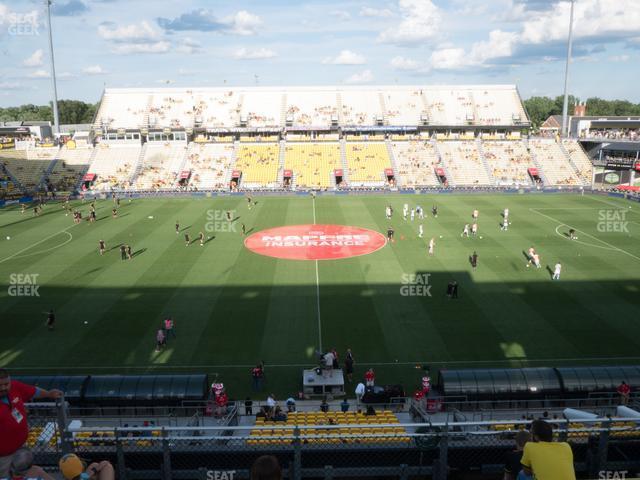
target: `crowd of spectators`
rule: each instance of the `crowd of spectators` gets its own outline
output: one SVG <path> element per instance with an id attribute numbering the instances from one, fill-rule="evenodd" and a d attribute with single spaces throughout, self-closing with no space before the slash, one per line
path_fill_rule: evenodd
<path id="1" fill-rule="evenodd" d="M 640 129 L 590 129 L 584 130 L 579 134 L 581 138 L 614 140 L 629 141 L 640 141 Z"/>

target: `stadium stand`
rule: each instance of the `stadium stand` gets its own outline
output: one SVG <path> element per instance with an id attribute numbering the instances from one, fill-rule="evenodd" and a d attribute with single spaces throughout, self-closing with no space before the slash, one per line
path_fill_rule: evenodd
<path id="1" fill-rule="evenodd" d="M 424 91 L 426 97 L 430 121 L 430 124 L 455 125 L 459 126 L 472 124 L 475 119 L 473 102 L 470 97 L 469 90 L 456 90 L 452 89 L 448 90 L 433 89 Z"/>
<path id="2" fill-rule="evenodd" d="M 395 89 L 393 90 L 386 90 L 381 93 L 385 109 L 384 112 L 384 119 L 390 125 L 397 125 L 401 126 L 410 125 L 416 125 L 420 124 L 420 117 L 427 112 L 420 90 L 414 90 L 408 91 L 405 89 Z"/>
<path id="3" fill-rule="evenodd" d="M 287 144 L 285 148 L 285 170 L 292 170 L 296 187 L 308 188 L 319 188 L 323 189 L 332 186 L 332 177 L 335 169 L 341 168 L 340 144 L 336 143 L 327 143 L 299 143 Z"/>
<path id="4" fill-rule="evenodd" d="M 299 89 L 290 89 L 286 95 L 286 119 L 287 123 L 294 127 L 306 127 L 310 126 L 325 127 L 331 126 L 332 122 L 332 118 L 338 119 L 337 98 L 335 90 L 329 91 L 321 90 L 312 94 Z"/>
<path id="5" fill-rule="evenodd" d="M 235 148 L 233 144 L 201 144 L 191 143 L 188 148 L 187 155 L 187 159 L 182 171 L 189 171 L 191 175 L 189 182 L 189 186 L 199 190 L 228 189 L 228 185 L 225 178 L 227 171 L 231 168 L 234 156 L 234 152 Z"/>
<path id="6" fill-rule="evenodd" d="M 475 104 L 475 109 L 478 116 L 477 123 L 481 125 L 511 125 L 520 121 L 524 121 L 527 117 L 518 94 L 516 90 L 498 89 L 491 90 L 477 90 L 472 93 Z"/>
<path id="7" fill-rule="evenodd" d="M 575 186 L 582 185 L 582 181 L 578 177 L 567 157 L 560 147 L 560 145 L 553 140 L 549 139 L 533 139 L 529 140 L 529 147 L 546 178 L 549 185 L 566 186 Z"/>
<path id="8" fill-rule="evenodd" d="M 367 143 L 346 143 L 346 157 L 349 170 L 349 181 L 351 186 L 381 186 L 385 184 L 384 175 L 384 170 L 392 167 L 385 142 L 369 142 Z"/>
<path id="9" fill-rule="evenodd" d="M 44 149 L 41 151 L 35 151 L 35 149 L 30 149 L 26 150 L 0 150 L 0 161 L 9 172 L 24 188 L 33 189 L 39 185 L 42 178 L 55 155 L 58 149 Z"/>
<path id="10" fill-rule="evenodd" d="M 140 145 L 134 146 L 128 145 L 120 146 L 116 145 L 100 144 L 97 148 L 93 162 L 92 162 L 88 172 L 96 175 L 96 180 L 93 185 L 92 189 L 98 191 L 107 191 L 113 188 L 118 189 L 129 189 L 129 181 L 134 171 L 134 166 L 138 161 L 141 150 Z"/>
<path id="11" fill-rule="evenodd" d="M 498 185 L 506 186 L 513 185 L 530 185 L 531 181 L 528 175 L 528 168 L 533 167 L 534 165 L 525 145 L 519 141 L 485 141 L 482 145 L 484 156 Z"/>
<path id="12" fill-rule="evenodd" d="M 93 148 L 78 148 L 68 149 L 66 146 L 62 146 L 58 155 L 58 159 L 48 177 L 49 181 L 57 191 L 71 191 L 77 185 L 79 178 L 87 172 L 92 154 L 94 150 Z"/>
<path id="13" fill-rule="evenodd" d="M 199 125 L 212 128 L 229 127 L 239 124 L 239 105 L 240 99 L 237 91 L 226 89 L 222 91 L 204 91 L 196 93 L 194 108 L 194 121 L 196 126 Z"/>
<path id="14" fill-rule="evenodd" d="M 111 90 L 107 89 L 103 95 L 96 119 L 95 128 L 108 127 L 113 129 L 122 128 L 139 128 L 145 125 L 145 115 L 148 110 L 148 105 L 150 101 L 150 94 L 143 90 L 136 90 L 130 91 L 125 89 Z"/>
<path id="15" fill-rule="evenodd" d="M 478 149 L 478 144 L 474 141 L 443 141 L 437 143 L 437 147 L 441 154 L 443 162 L 452 178 L 451 183 L 455 186 L 487 186 L 492 184 L 491 180 L 480 157 L 480 153 Z"/>
<path id="16" fill-rule="evenodd" d="M 245 188 L 272 188 L 276 187 L 279 165 L 279 150 L 280 148 L 278 144 L 266 144 L 241 145 L 238 152 L 236 164 L 236 169 L 242 171 L 242 177 L 241 186 Z"/>
<path id="17" fill-rule="evenodd" d="M 593 165 L 581 145 L 575 140 L 563 140 L 562 145 L 567 152 L 571 160 L 576 167 L 579 175 L 585 184 L 587 185 L 591 183 L 593 175 Z"/>
<path id="18" fill-rule="evenodd" d="M 166 126 L 172 128 L 177 128 L 192 127 L 194 123 L 194 101 L 192 91 L 184 92 L 158 93 L 153 95 L 150 101 L 148 114 L 150 127 Z"/>
<path id="19" fill-rule="evenodd" d="M 341 92 L 343 124 L 359 126 L 366 125 L 375 125 L 378 118 L 382 118 L 381 98 L 377 91 L 371 90 L 366 90 L 362 91 L 353 89 L 355 90 L 345 90 Z"/>
<path id="20" fill-rule="evenodd" d="M 255 128 L 262 127 L 277 127 L 281 125 L 285 112 L 285 107 L 283 93 L 282 91 L 270 91 L 249 91 L 243 94 L 243 98 L 240 118 L 241 122 L 246 119 L 246 126 Z"/>
<path id="21" fill-rule="evenodd" d="M 435 168 L 439 165 L 439 161 L 436 150 L 431 143 L 427 141 L 423 141 L 411 140 L 413 141 L 395 142 L 391 142 L 392 150 L 396 164 L 398 181 L 399 185 L 405 187 L 430 186 L 437 186 L 439 183 L 435 173 Z"/>
<path id="22" fill-rule="evenodd" d="M 175 188 L 177 182 L 176 178 L 185 159 L 186 145 L 158 144 L 148 144 L 146 150 L 141 169 L 135 183 L 135 188 L 139 190 L 154 190 Z"/>

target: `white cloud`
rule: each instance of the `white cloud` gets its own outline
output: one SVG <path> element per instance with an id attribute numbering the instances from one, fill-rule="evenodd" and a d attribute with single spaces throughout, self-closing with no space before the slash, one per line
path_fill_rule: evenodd
<path id="1" fill-rule="evenodd" d="M 99 65 L 94 65 L 86 67 L 82 70 L 82 73 L 89 75 L 102 75 L 108 73 Z"/>
<path id="2" fill-rule="evenodd" d="M 196 75 L 200 73 L 199 71 L 182 68 L 179 68 L 177 72 L 178 75 L 181 76 L 192 76 Z"/>
<path id="3" fill-rule="evenodd" d="M 259 16 L 250 13 L 244 10 L 241 10 L 234 15 L 226 18 L 224 21 L 230 26 L 230 32 L 239 35 L 253 35 L 257 33 L 258 29 L 262 24 L 262 21 Z"/>
<path id="4" fill-rule="evenodd" d="M 0 90 L 12 90 L 19 89 L 23 86 L 20 83 L 16 82 L 0 82 Z"/>
<path id="5" fill-rule="evenodd" d="M 56 74 L 56 78 L 64 80 L 65 79 L 76 78 L 77 76 L 77 75 L 70 72 L 62 72 L 58 74 Z"/>
<path id="6" fill-rule="evenodd" d="M 630 56 L 625 54 L 621 54 L 623 55 L 617 55 L 609 57 L 609 60 L 613 62 L 626 62 L 630 60 Z"/>
<path id="7" fill-rule="evenodd" d="M 434 69 L 445 70 L 484 66 L 492 60 L 499 58 L 508 57 L 512 55 L 518 39 L 516 34 L 511 32 L 504 32 L 500 30 L 494 30 L 490 32 L 488 41 L 475 42 L 468 53 L 462 48 L 447 48 L 437 49 L 432 52 L 429 62 L 429 66 Z"/>
<path id="8" fill-rule="evenodd" d="M 397 56 L 392 59 L 390 63 L 396 70 L 413 71 L 421 69 L 423 67 L 422 63 L 412 59 L 399 56 Z"/>
<path id="9" fill-rule="evenodd" d="M 193 54 L 201 52 L 201 43 L 198 41 L 189 37 L 185 37 L 187 38 L 182 39 L 176 47 L 176 52 L 180 53 L 189 54 Z"/>
<path id="10" fill-rule="evenodd" d="M 250 60 L 265 59 L 272 58 L 277 56 L 276 52 L 272 50 L 262 47 L 261 48 L 249 49 L 245 47 L 241 47 L 234 52 L 233 57 L 236 59 L 245 59 Z"/>
<path id="11" fill-rule="evenodd" d="M 28 78 L 40 79 L 45 78 L 50 78 L 50 73 L 47 71 L 42 69 L 38 69 L 38 70 L 32 72 L 27 75 Z"/>
<path id="12" fill-rule="evenodd" d="M 133 24 L 112 28 L 107 25 L 100 25 L 98 28 L 98 33 L 100 37 L 106 40 L 119 43 L 150 43 L 157 42 L 161 37 L 160 32 L 156 29 L 147 21 L 143 21 L 137 24 Z"/>
<path id="13" fill-rule="evenodd" d="M 390 27 L 381 32 L 378 38 L 378 42 L 398 44 L 413 44 L 427 42 L 439 37 L 440 32 L 441 18 L 440 9 L 430 0 L 399 0 L 399 9 L 402 20 L 399 24 Z"/>
<path id="14" fill-rule="evenodd" d="M 139 44 L 133 43 L 117 45 L 111 51 L 116 54 L 135 54 L 139 53 L 156 54 L 161 54 L 168 53 L 171 49 L 171 44 L 165 40 L 152 43 L 141 43 Z"/>
<path id="15" fill-rule="evenodd" d="M 387 18 L 393 16 L 393 12 L 388 9 L 379 9 L 368 7 L 362 7 L 359 13 L 360 16 L 367 17 L 374 17 Z"/>
<path id="16" fill-rule="evenodd" d="M 373 81 L 374 77 L 371 71 L 367 69 L 359 73 L 354 74 L 349 77 L 345 79 L 345 83 L 352 84 L 358 84 L 369 83 Z"/>
<path id="17" fill-rule="evenodd" d="M 329 12 L 329 15 L 339 19 L 339 20 L 346 21 L 351 19 L 351 14 L 348 12 L 344 10 L 334 10 Z"/>
<path id="18" fill-rule="evenodd" d="M 346 65 L 361 65 L 366 63 L 365 57 L 350 50 L 342 50 L 335 58 L 329 57 L 325 58 L 322 62 L 323 64 Z"/>
<path id="19" fill-rule="evenodd" d="M 42 49 L 37 49 L 33 54 L 23 61 L 23 65 L 29 67 L 39 67 L 43 65 L 43 61 L 44 53 Z"/>

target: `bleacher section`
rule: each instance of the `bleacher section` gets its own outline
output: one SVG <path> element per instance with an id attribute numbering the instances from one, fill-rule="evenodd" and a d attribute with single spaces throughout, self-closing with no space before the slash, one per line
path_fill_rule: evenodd
<path id="1" fill-rule="evenodd" d="M 341 167 L 340 147 L 339 143 L 327 143 L 299 143 L 287 144 L 285 148 L 285 164 L 284 169 L 293 171 L 296 186 L 306 188 L 329 188 L 332 184 L 332 178 L 334 170 Z"/>
<path id="2" fill-rule="evenodd" d="M 255 144 L 253 145 L 243 145 L 239 147 L 235 169 L 242 171 L 241 187 L 248 188 L 276 187 L 279 163 L 279 144 Z"/>
<path id="3" fill-rule="evenodd" d="M 247 127 L 277 127 L 281 125 L 281 118 L 283 114 L 283 105 L 282 100 L 283 96 L 283 92 L 271 91 L 252 91 L 244 93 L 240 120 L 246 119 Z"/>
<path id="4" fill-rule="evenodd" d="M 438 124 L 456 126 L 468 125 L 474 122 L 475 117 L 474 112 L 474 106 L 469 94 L 469 90 L 457 90 L 452 89 L 446 90 L 434 89 L 424 91 L 427 101 L 430 124 Z"/>
<path id="5" fill-rule="evenodd" d="M 346 90 L 341 92 L 342 102 L 342 116 L 344 124 L 357 126 L 368 125 L 375 125 L 377 117 L 382 117 L 382 112 L 379 94 L 374 90 L 366 90 L 362 91 L 356 90 Z"/>
<path id="6" fill-rule="evenodd" d="M 484 141 L 482 145 L 484 156 L 490 168 L 492 175 L 496 181 L 497 185 L 505 186 L 518 185 L 531 185 L 531 181 L 528 175 L 528 168 L 535 167 L 530 155 L 527 150 L 526 146 L 520 141 Z"/>
<path id="7" fill-rule="evenodd" d="M 65 146 L 62 146 L 58 155 L 58 160 L 55 165 L 49 176 L 49 181 L 57 191 L 71 191 L 77 184 L 79 179 L 88 169 L 93 148 L 81 148 L 69 149 Z"/>
<path id="8" fill-rule="evenodd" d="M 147 109 L 150 95 L 148 91 L 140 90 L 112 90 L 107 89 L 102 98 L 96 120 L 95 127 L 107 126 L 112 129 L 123 128 L 139 128 L 144 126 L 144 120 Z"/>
<path id="9" fill-rule="evenodd" d="M 305 91 L 301 91 L 296 89 L 293 89 L 287 93 L 286 104 L 286 117 L 292 119 L 292 126 L 296 127 L 303 126 L 329 127 L 332 122 L 332 118 L 338 118 L 336 91 L 319 91 L 312 95 Z"/>
<path id="10" fill-rule="evenodd" d="M 552 139 L 533 139 L 529 141 L 529 146 L 531 151 L 535 157 L 546 179 L 548 185 L 567 186 L 573 186 L 582 185 L 582 181 L 578 177 L 576 173 L 558 144 Z"/>
<path id="11" fill-rule="evenodd" d="M 38 186 L 53 157 L 50 152 L 34 152 L 31 150 L 0 150 L 0 161 L 10 173 L 25 188 L 32 189 Z M 42 158 L 43 155 L 50 158 L 46 159 Z"/>
<path id="12" fill-rule="evenodd" d="M 89 169 L 88 173 L 96 174 L 97 178 L 92 188 L 97 191 L 108 191 L 112 188 L 117 189 L 128 189 L 131 176 L 135 165 L 138 160 L 140 154 L 141 146 L 124 145 L 124 146 L 102 144 L 97 147 L 94 160 Z"/>
<path id="13" fill-rule="evenodd" d="M 499 90 L 487 90 L 481 91 L 477 90 L 473 92 L 473 97 L 478 118 L 476 120 L 479 125 L 510 125 L 519 121 L 525 122 L 527 117 L 518 94 L 516 90 Z"/>
<path id="14" fill-rule="evenodd" d="M 455 186 L 486 186 L 491 185 L 491 181 L 488 176 L 483 164 L 475 141 L 444 141 L 438 143 L 438 148 L 442 156 L 442 160 L 446 166 L 451 177 L 451 183 Z"/>
<path id="15" fill-rule="evenodd" d="M 384 170 L 392 167 L 385 142 L 368 142 L 366 143 L 346 143 L 346 157 L 349 170 L 349 182 L 351 186 L 380 186 L 385 185 Z"/>
<path id="16" fill-rule="evenodd" d="M 587 185 L 591 183 L 593 176 L 593 165 L 581 145 L 575 140 L 563 140 L 563 145 L 571 160 L 578 170 L 578 174 L 582 177 L 582 179 Z"/>
<path id="17" fill-rule="evenodd" d="M 192 127 L 194 123 L 194 108 L 195 102 L 191 91 L 187 91 L 183 93 L 174 92 L 165 94 L 161 93 L 154 94 L 150 102 L 149 117 L 149 127 L 166 127 L 178 129 L 188 127 Z"/>
<path id="18" fill-rule="evenodd" d="M 392 142 L 392 149 L 395 160 L 397 171 L 395 172 L 398 183 L 401 187 L 434 186 L 438 186 L 439 182 L 435 174 L 435 169 L 439 162 L 438 156 L 432 144 L 427 141 L 415 141 Z"/>
<path id="19" fill-rule="evenodd" d="M 301 436 L 304 444 L 337 444 L 360 443 L 407 443 L 411 441 L 404 427 L 402 427 L 394 413 L 390 411 L 383 411 L 371 416 L 353 412 L 294 412 L 288 413 L 286 422 L 266 421 L 262 418 L 256 418 L 256 427 L 280 427 L 285 426 L 290 428 L 280 429 L 259 428 L 251 430 L 250 437 L 246 442 L 250 445 L 281 445 L 291 443 L 291 438 L 282 438 L 293 436 L 295 426 L 299 427 Z M 380 438 L 364 437 L 365 433 L 377 434 L 386 436 Z M 363 429 L 360 425 L 380 425 L 380 427 Z M 317 427 L 335 425 L 335 428 L 319 428 Z"/>
<path id="20" fill-rule="evenodd" d="M 420 124 L 420 117 L 427 112 L 425 106 L 420 89 L 411 91 L 394 89 L 396 90 L 388 90 L 381 92 L 385 106 L 384 117 L 389 125 L 407 126 Z"/>
<path id="21" fill-rule="evenodd" d="M 228 186 L 225 181 L 225 174 L 230 167 L 233 159 L 234 148 L 234 144 L 201 144 L 191 143 L 188 148 L 187 159 L 183 171 L 191 171 L 189 186 L 199 190 L 228 189 Z"/>
<path id="22" fill-rule="evenodd" d="M 146 150 L 145 156 L 143 160 L 142 168 L 135 182 L 135 188 L 148 190 L 171 189 L 176 187 L 178 174 L 181 166 L 185 158 L 186 145 L 176 145 L 148 144 Z"/>
<path id="23" fill-rule="evenodd" d="M 238 124 L 239 116 L 239 103 L 240 99 L 238 93 L 232 90 L 225 90 L 223 91 L 203 91 L 195 95 L 194 114 L 194 120 L 197 125 L 214 128 L 218 127 L 231 126 Z"/>

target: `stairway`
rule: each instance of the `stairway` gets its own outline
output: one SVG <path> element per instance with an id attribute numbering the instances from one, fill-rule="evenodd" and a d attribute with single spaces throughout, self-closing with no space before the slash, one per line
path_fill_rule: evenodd
<path id="1" fill-rule="evenodd" d="M 379 92 L 378 94 L 381 111 L 382 112 L 383 122 L 384 125 L 388 125 L 388 120 L 386 104 L 384 98 L 383 92 Z"/>
<path id="2" fill-rule="evenodd" d="M 445 158 L 440 151 L 438 147 L 438 143 L 434 136 L 430 141 L 435 151 L 440 162 L 436 168 L 441 168 L 444 170 L 446 178 L 448 182 L 448 187 L 454 187 L 455 184 L 451 176 L 446 163 Z M 435 176 L 435 171 L 434 174 Z"/>
<path id="3" fill-rule="evenodd" d="M 136 164 L 133 169 L 133 172 L 129 180 L 129 185 L 134 185 L 137 178 L 143 170 L 144 158 L 146 154 L 147 147 L 147 143 L 144 143 L 139 154 Z"/>
<path id="4" fill-rule="evenodd" d="M 140 128 L 149 128 L 150 124 L 149 119 L 150 121 L 150 113 L 153 103 L 153 95 L 149 95 L 148 99 L 147 100 L 147 104 L 143 118 L 143 123 Z"/>
<path id="5" fill-rule="evenodd" d="M 74 190 L 79 191 L 81 188 L 85 174 L 90 171 L 91 168 L 97 154 L 98 148 L 94 147 L 92 150 L 90 155 L 88 164 L 86 168 L 79 177 L 75 186 Z"/>
<path id="6" fill-rule="evenodd" d="M 470 99 L 473 111 L 473 115 L 474 119 L 473 121 L 473 125 L 478 125 L 480 121 L 480 116 L 479 118 L 477 106 L 472 91 L 469 91 L 469 99 Z"/>
<path id="7" fill-rule="evenodd" d="M 336 103 L 337 109 L 338 125 L 342 126 L 344 123 L 343 108 L 342 97 L 340 92 L 336 92 Z"/>
<path id="8" fill-rule="evenodd" d="M 229 187 L 231 180 L 232 174 L 235 169 L 237 158 L 237 153 L 239 145 L 239 141 L 234 141 L 233 145 L 233 149 L 231 157 L 231 161 L 225 173 L 224 181 L 226 186 Z"/>
<path id="9" fill-rule="evenodd" d="M 559 142 L 558 144 L 561 151 L 568 162 L 571 166 L 575 173 L 577 178 L 581 181 L 584 186 L 590 185 L 590 181 L 589 181 L 581 175 L 580 171 L 577 166 L 573 161 L 569 153 L 562 142 Z"/>
<path id="10" fill-rule="evenodd" d="M 478 138 L 475 140 L 480 157 L 481 160 L 492 186 L 496 186 L 497 184 L 495 177 L 493 176 L 491 168 L 485 156 L 481 139 Z"/>
<path id="11" fill-rule="evenodd" d="M 236 114 L 237 112 L 236 125 L 236 126 L 240 126 L 241 124 L 242 108 L 244 100 L 244 93 L 241 93 L 238 100 L 238 104 Z"/>
<path id="12" fill-rule="evenodd" d="M 396 162 L 395 157 L 391 143 L 392 142 L 387 139 L 385 143 L 389 157 L 392 169 L 393 169 L 394 175 L 396 182 L 396 187 L 399 185 L 400 181 L 398 169 Z M 386 175 L 384 179 L 386 183 Z"/>
<path id="13" fill-rule="evenodd" d="M 283 139 L 279 143 L 279 159 L 278 172 L 276 182 L 277 186 L 283 186 L 283 177 L 285 161 L 286 153 L 286 143 Z"/>
<path id="14" fill-rule="evenodd" d="M 533 163 L 538 172 L 538 175 L 543 182 L 543 186 L 547 186 L 548 182 L 543 170 L 541 166 L 537 160 L 536 156 L 532 150 L 529 145 L 528 138 L 522 141 L 527 148 L 527 150 L 531 157 Z"/>
<path id="15" fill-rule="evenodd" d="M 343 173 L 343 183 L 349 186 L 349 169 L 346 154 L 346 142 L 343 138 L 340 142 L 340 154 Z"/>
<path id="16" fill-rule="evenodd" d="M 286 127 L 287 107 L 287 96 L 286 92 L 282 94 L 281 109 L 280 122 L 280 126 L 285 127 Z"/>
<path id="17" fill-rule="evenodd" d="M 48 165 L 39 182 L 39 185 L 43 185 L 45 182 L 49 177 L 53 171 L 59 159 L 60 152 L 60 148 L 58 148 L 58 150 L 54 157 L 51 161 L 49 165 Z"/>

